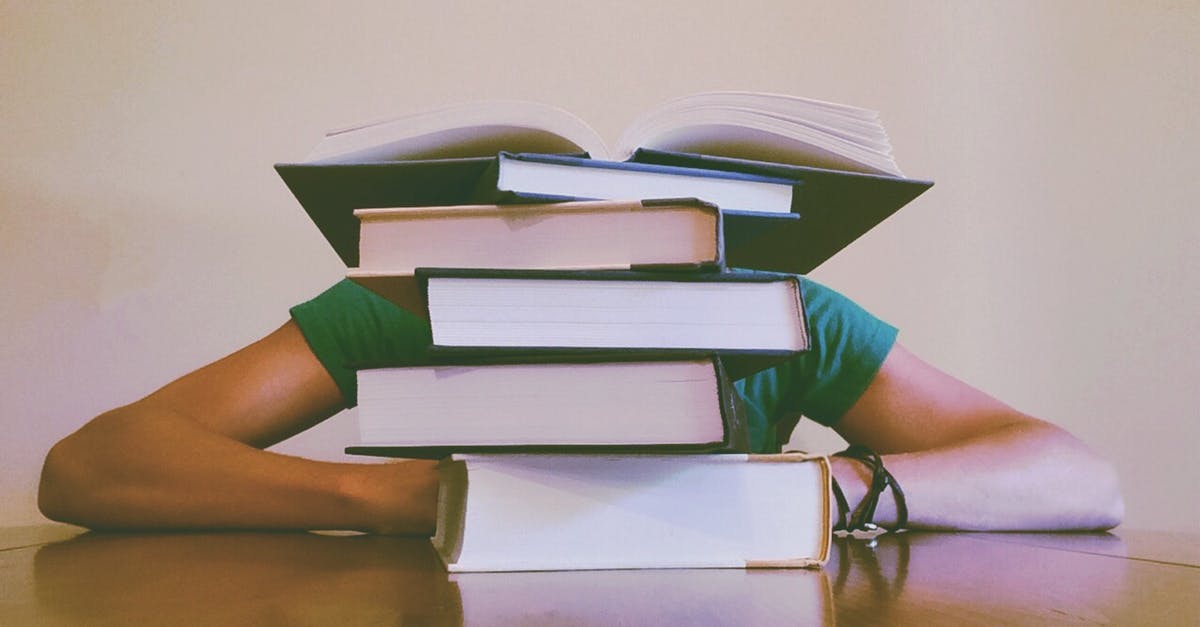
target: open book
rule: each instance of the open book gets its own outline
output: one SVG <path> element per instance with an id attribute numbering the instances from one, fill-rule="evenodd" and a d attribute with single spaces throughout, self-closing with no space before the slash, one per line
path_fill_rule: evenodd
<path id="1" fill-rule="evenodd" d="M 309 156 L 307 162 L 353 163 L 492 156 L 500 151 L 542 153 L 587 153 L 594 159 L 621 161 L 630 158 L 638 148 L 726 157 L 894 176 L 902 176 L 892 156 L 890 143 L 876 111 L 794 96 L 745 92 L 711 92 L 677 98 L 650 110 L 630 124 L 614 144 L 609 145 L 586 122 L 562 109 L 534 102 L 499 100 L 466 103 L 428 112 L 329 132 Z"/>

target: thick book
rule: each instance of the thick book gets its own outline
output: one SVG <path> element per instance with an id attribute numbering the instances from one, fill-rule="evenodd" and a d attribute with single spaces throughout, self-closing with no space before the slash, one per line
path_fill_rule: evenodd
<path id="1" fill-rule="evenodd" d="M 441 461 L 437 524 L 433 544 L 450 572 L 670 568 L 761 568 L 818 567 L 827 560 L 831 542 L 830 515 L 830 471 L 827 459 L 796 454 L 760 455 L 721 454 L 711 455 L 502 455 L 456 455 Z"/>
<path id="2" fill-rule="evenodd" d="M 502 150 L 550 153 L 587 153 L 598 159 L 625 160 L 639 148 L 725 156 L 900 176 L 889 140 L 875 110 L 787 95 L 744 92 L 711 92 L 682 97 L 653 108 L 631 123 L 611 148 L 585 121 L 559 108 L 534 102 L 499 100 L 464 103 L 437 110 L 330 131 L 310 154 L 307 162 L 351 163 L 481 156 Z"/>
<path id="3" fill-rule="evenodd" d="M 789 355 L 808 349 L 810 340 L 799 279 L 793 275 L 746 271 L 711 273 L 679 272 L 518 270 L 419 268 L 414 275 L 431 325 L 433 347 L 517 353 L 538 350 L 562 351 L 566 349 L 599 350 L 626 349 L 704 351 Z"/>
<path id="4" fill-rule="evenodd" d="M 601 358 L 547 361 L 495 360 L 368 368 L 357 370 L 359 445 L 346 448 L 348 453 L 392 457 L 440 458 L 452 453 L 527 452 L 748 452 L 748 438 L 741 403 L 718 357 L 698 354 L 689 359 L 629 360 L 627 354 Z"/>
<path id="5" fill-rule="evenodd" d="M 378 275 L 411 275 L 417 267 L 476 267 L 519 269 L 620 269 L 639 268 L 718 269 L 723 265 L 722 214 L 716 207 L 693 199 L 653 201 L 605 201 L 510 205 L 472 205 L 359 209 L 354 212 L 361 222 L 358 267 L 349 269 L 349 276 L 363 278 Z"/>
<path id="6" fill-rule="evenodd" d="M 424 358 L 437 360 L 501 358 L 523 355 L 584 357 L 622 352 L 630 359 L 639 354 L 658 357 L 671 354 L 685 356 L 699 352 L 720 354 L 729 377 L 738 380 L 810 349 L 810 338 L 800 281 L 796 275 L 740 270 L 710 272 L 629 270 L 542 270 L 417 268 L 412 275 L 351 275 L 351 279 L 430 322 L 433 340 Z"/>

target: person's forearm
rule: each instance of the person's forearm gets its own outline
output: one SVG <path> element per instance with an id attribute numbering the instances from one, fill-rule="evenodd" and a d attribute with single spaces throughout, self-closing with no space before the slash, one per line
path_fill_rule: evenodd
<path id="1" fill-rule="evenodd" d="M 49 518 L 95 528 L 234 528 L 349 529 L 395 533 L 431 533 L 437 489 L 436 471 L 431 462 L 364 464 L 320 462 L 266 452 L 209 431 L 182 416 L 150 414 L 134 405 L 107 413 L 56 445 L 45 460 L 38 504 Z"/>
<path id="2" fill-rule="evenodd" d="M 907 498 L 910 528 L 923 529 L 997 530 L 1080 530 L 1112 528 L 1121 522 L 1123 506 L 1114 469 L 1077 439 L 1055 426 L 1037 420 L 1008 425 L 985 435 L 929 450 L 883 456 L 884 464 L 901 486 Z M 833 460 L 834 474 L 853 509 L 864 496 L 870 475 L 863 463 L 835 456 Z M 888 527 L 896 521 L 896 505 L 889 490 L 880 497 L 874 522 Z"/>

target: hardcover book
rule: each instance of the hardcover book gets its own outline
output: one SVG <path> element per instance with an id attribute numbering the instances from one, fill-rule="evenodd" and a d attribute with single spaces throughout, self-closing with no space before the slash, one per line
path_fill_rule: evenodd
<path id="1" fill-rule="evenodd" d="M 829 461 L 797 454 L 761 455 L 543 455 L 456 455 L 441 461 L 437 527 L 432 543 L 450 572 L 670 568 L 763 568 L 818 567 L 827 560 L 831 542 Z"/>
<path id="2" fill-rule="evenodd" d="M 501 352 L 525 352 L 532 349 L 626 349 L 755 352 L 789 355 L 809 348 L 808 328 L 798 278 L 792 275 L 745 271 L 710 273 L 678 272 L 456 269 L 419 268 L 415 275 L 432 329 L 433 345 L 440 348 L 497 349 Z"/>
<path id="3" fill-rule="evenodd" d="M 519 201 L 524 198 L 560 199 L 621 199 L 696 197 L 717 205 L 721 210 L 791 216 L 793 204 L 793 182 L 789 179 L 707 168 L 664 165 L 634 161 L 610 161 L 570 155 L 500 152 L 495 164 L 481 181 L 478 196 L 483 199 Z"/>
<path id="4" fill-rule="evenodd" d="M 697 354 L 690 359 L 629 360 L 627 354 L 604 358 L 540 361 L 524 359 L 459 361 L 455 363 L 368 368 L 358 370 L 360 445 L 347 448 L 347 453 L 382 456 L 438 458 L 461 452 L 630 452 L 651 450 L 661 452 L 748 452 L 748 437 L 739 398 L 717 357 Z"/>
<path id="5" fill-rule="evenodd" d="M 412 275 L 417 267 L 477 267 L 519 269 L 628 269 L 632 267 L 695 269 L 719 269 L 723 262 L 722 214 L 713 205 L 686 199 L 659 201 L 605 201 L 518 205 L 469 205 L 463 206 L 359 209 L 353 213 L 361 220 L 358 267 L 350 269 L 348 275 L 362 279 L 378 275 Z"/>

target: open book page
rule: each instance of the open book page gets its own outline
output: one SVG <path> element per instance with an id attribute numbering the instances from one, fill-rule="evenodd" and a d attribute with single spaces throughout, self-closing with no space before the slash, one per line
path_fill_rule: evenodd
<path id="1" fill-rule="evenodd" d="M 712 92 L 677 98 L 648 111 L 628 126 L 618 145 L 638 147 L 634 138 L 653 136 L 647 129 L 656 127 L 690 111 L 730 111 L 717 117 L 731 121 L 741 116 L 754 115 L 772 117 L 788 123 L 803 124 L 874 148 L 885 149 L 888 144 L 887 135 L 881 126 L 878 112 L 868 109 L 795 96 L 749 92 Z"/>
<path id="2" fill-rule="evenodd" d="M 900 171 L 891 155 L 890 142 L 874 111 L 797 97 L 749 93 L 728 92 L 701 95 L 674 100 L 644 115 L 628 128 L 616 145 L 619 154 L 630 154 L 638 148 L 702 154 L 900 176 Z"/>
<path id="3" fill-rule="evenodd" d="M 595 159 L 627 160 L 638 147 L 899 176 L 900 172 L 891 155 L 891 145 L 875 111 L 795 96 L 742 92 L 714 92 L 675 99 L 651 110 L 630 125 L 612 150 L 588 123 L 561 109 L 531 101 L 493 100 L 460 104 L 428 112 L 329 132 L 306 161 L 328 163 L 357 163 L 495 156 L 500 150 L 512 153 L 587 153 Z"/>
<path id="4" fill-rule="evenodd" d="M 488 100 L 457 105 L 419 114 L 331 131 L 306 158 L 310 162 L 362 162 L 493 156 L 501 150 L 517 152 L 572 153 L 586 152 L 597 158 L 606 158 L 609 152 L 602 138 L 588 125 L 577 117 L 559 108 L 534 102 L 507 100 Z"/>

